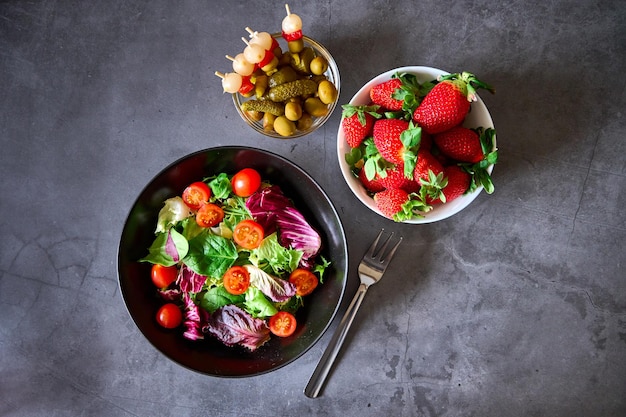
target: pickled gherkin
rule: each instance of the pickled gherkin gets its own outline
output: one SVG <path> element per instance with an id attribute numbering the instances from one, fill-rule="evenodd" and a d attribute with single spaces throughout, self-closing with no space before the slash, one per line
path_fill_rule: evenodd
<path id="1" fill-rule="evenodd" d="M 241 107 L 244 112 L 254 111 L 266 113 L 269 113 L 276 116 L 280 116 L 284 114 L 285 107 L 284 103 L 275 102 L 270 100 L 249 100 L 242 103 Z"/>
<path id="2" fill-rule="evenodd" d="M 286 83 L 270 88 L 268 95 L 269 99 L 275 102 L 283 102 L 288 99 L 293 97 L 311 95 L 317 91 L 317 83 L 309 79 L 302 79 Z"/>
<path id="3" fill-rule="evenodd" d="M 268 84 L 270 88 L 279 85 L 289 82 L 297 80 L 298 76 L 294 69 L 290 66 L 282 66 L 278 71 L 271 75 L 269 79 Z"/>

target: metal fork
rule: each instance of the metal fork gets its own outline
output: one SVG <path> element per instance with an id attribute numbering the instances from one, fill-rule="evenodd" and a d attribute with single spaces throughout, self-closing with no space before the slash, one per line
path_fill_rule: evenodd
<path id="1" fill-rule="evenodd" d="M 386 254 L 385 252 L 391 240 L 393 233 L 388 236 L 379 248 L 377 248 L 379 241 L 383 234 L 384 228 L 379 234 L 363 257 L 358 268 L 358 272 L 360 279 L 360 285 L 332 338 L 326 350 L 321 358 L 304 391 L 306 396 L 312 398 L 316 398 L 319 394 L 338 354 L 361 304 L 370 285 L 377 283 L 382 277 L 402 240 L 401 236 L 398 241 Z"/>

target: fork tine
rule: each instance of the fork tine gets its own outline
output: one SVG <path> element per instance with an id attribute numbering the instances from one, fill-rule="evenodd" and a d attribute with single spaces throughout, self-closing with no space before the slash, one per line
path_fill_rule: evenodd
<path id="1" fill-rule="evenodd" d="M 369 248 L 366 253 L 366 256 L 368 256 L 372 258 L 374 257 L 374 252 L 376 249 L 376 247 L 384 231 L 382 228 L 378 235 Z"/>
<path id="2" fill-rule="evenodd" d="M 398 247 L 402 241 L 402 237 L 400 237 L 399 241 L 395 244 L 387 254 L 385 254 L 386 249 L 390 242 L 392 237 L 395 235 L 393 231 L 385 240 L 380 248 L 376 248 L 381 237 L 384 232 L 382 228 L 377 237 L 372 244 L 367 253 L 368 256 L 373 259 L 376 258 L 380 259 L 380 264 L 391 260 L 395 253 Z"/>
<path id="3" fill-rule="evenodd" d="M 395 254 L 395 253 L 403 239 L 401 236 L 398 241 L 390 250 L 382 261 L 382 262 L 386 262 L 391 261 L 391 260 Z"/>

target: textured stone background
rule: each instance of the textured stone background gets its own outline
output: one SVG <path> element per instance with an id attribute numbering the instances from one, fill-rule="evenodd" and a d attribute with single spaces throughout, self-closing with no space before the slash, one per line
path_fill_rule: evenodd
<path id="1" fill-rule="evenodd" d="M 462 213 L 436 224 L 404 227 L 385 220 L 361 207 L 340 178 L 335 146 L 340 111 L 318 132 L 294 141 L 273 140 L 253 133 L 240 120 L 213 73 L 230 68 L 223 55 L 239 51 L 245 26 L 276 32 L 284 15 L 283 3 L 264 1 L 1 1 L 0 5 L 0 404 L 1 416 L 415 416 L 626 416 L 626 209 L 626 5 L 622 0 L 504 2 L 491 0 L 363 2 L 354 1 L 291 2 L 289 7 L 305 21 L 305 33 L 326 45 L 336 59 L 342 76 L 341 103 L 345 103 L 370 78 L 389 69 L 407 65 L 427 65 L 453 72 L 468 70 L 498 88 L 496 95 L 482 94 L 497 128 L 500 160 L 493 174 L 497 192 L 490 196 L 483 194 Z M 349 240 L 351 274 L 342 312 L 357 287 L 356 264 L 381 225 L 406 238 L 385 279 L 369 292 L 322 398 L 310 400 L 301 393 L 329 340 L 330 332 L 299 360 L 271 374 L 245 379 L 227 380 L 195 374 L 166 359 L 144 339 L 127 314 L 116 281 L 116 251 L 125 216 L 144 185 L 166 165 L 195 150 L 230 144 L 253 145 L 284 155 L 308 171 L 330 195 L 340 213 Z"/>

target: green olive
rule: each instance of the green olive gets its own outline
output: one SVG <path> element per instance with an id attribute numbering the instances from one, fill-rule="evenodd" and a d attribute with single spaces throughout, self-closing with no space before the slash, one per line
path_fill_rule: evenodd
<path id="1" fill-rule="evenodd" d="M 310 69 L 311 73 L 315 75 L 319 75 L 323 74 L 327 71 L 328 67 L 328 61 L 322 56 L 317 56 L 311 61 L 310 65 Z"/>
<path id="2" fill-rule="evenodd" d="M 299 102 L 293 101 L 291 101 L 285 104 L 285 117 L 291 121 L 295 121 L 299 120 L 302 115 L 302 107 Z"/>
<path id="3" fill-rule="evenodd" d="M 268 112 L 265 112 L 263 116 L 263 122 L 262 122 L 264 130 L 270 132 L 274 130 L 274 124 L 276 117 L 276 116 Z"/>
<path id="4" fill-rule="evenodd" d="M 325 81 L 320 82 L 318 86 L 318 96 L 322 103 L 326 104 L 330 104 L 336 101 L 338 92 L 333 83 L 327 80 L 323 80 Z"/>
<path id="5" fill-rule="evenodd" d="M 288 50 L 292 53 L 298 53 L 302 51 L 304 47 L 304 43 L 302 38 L 299 39 L 294 41 L 289 41 L 288 44 Z"/>
<path id="6" fill-rule="evenodd" d="M 318 97 L 310 97 L 306 99 L 304 106 L 305 111 L 314 117 L 323 117 L 328 113 L 328 109 L 327 105 L 322 102 Z"/>
<path id="7" fill-rule="evenodd" d="M 284 116 L 280 116 L 275 119 L 274 124 L 274 130 L 280 135 L 284 137 L 288 137 L 293 135 L 296 130 L 296 126 L 294 122 L 288 119 Z"/>
<path id="8" fill-rule="evenodd" d="M 260 121 L 263 117 L 264 113 L 259 111 L 251 110 L 252 111 L 247 111 L 245 112 L 248 117 L 252 120 L 256 121 Z"/>
<path id="9" fill-rule="evenodd" d="M 307 130 L 311 127 L 313 123 L 313 119 L 311 115 L 307 113 L 302 113 L 302 115 L 298 121 L 297 122 L 297 129 L 301 131 L 303 131 Z"/>

